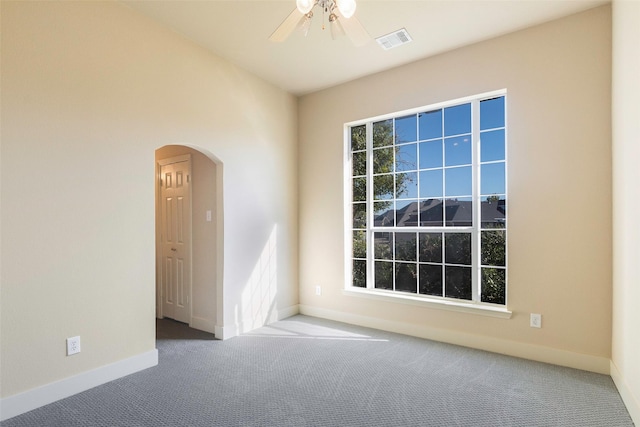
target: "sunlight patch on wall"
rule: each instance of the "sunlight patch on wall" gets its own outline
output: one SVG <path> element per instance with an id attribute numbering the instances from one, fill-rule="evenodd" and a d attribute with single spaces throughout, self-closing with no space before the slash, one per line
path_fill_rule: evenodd
<path id="1" fill-rule="evenodd" d="M 242 324 L 241 328 L 242 332 L 246 332 L 274 321 L 277 320 L 277 314 L 275 306 L 275 300 L 277 292 L 277 225 L 274 225 L 269 236 L 253 269 L 241 297 L 241 302 Z"/>

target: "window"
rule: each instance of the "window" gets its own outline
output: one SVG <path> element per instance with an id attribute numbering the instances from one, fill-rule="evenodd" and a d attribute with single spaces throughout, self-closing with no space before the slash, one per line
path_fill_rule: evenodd
<path id="1" fill-rule="evenodd" d="M 507 215 L 505 91 L 501 91 L 347 125 L 347 176 L 348 212 L 347 265 L 351 266 L 349 287 L 374 290 L 392 295 L 410 294 L 428 299 L 441 298 L 502 305 L 506 305 L 506 249 Z"/>

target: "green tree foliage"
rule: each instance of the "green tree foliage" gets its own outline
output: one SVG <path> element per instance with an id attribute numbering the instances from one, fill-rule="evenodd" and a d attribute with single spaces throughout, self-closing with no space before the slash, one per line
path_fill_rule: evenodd
<path id="1" fill-rule="evenodd" d="M 502 230 L 494 230 L 490 231 L 481 231 L 481 264 L 484 266 L 506 266 L 506 231 Z M 506 270 L 503 269 L 483 267 L 481 277 L 481 301 L 490 303 L 505 304 Z"/>
<path id="2" fill-rule="evenodd" d="M 406 173 L 394 173 L 395 169 L 396 155 L 399 149 L 394 145 L 393 123 L 392 119 L 380 122 L 374 123 L 372 136 L 374 149 L 372 169 L 374 176 L 373 196 L 375 200 L 380 200 L 376 204 L 376 210 L 389 209 L 393 204 L 389 199 L 406 194 L 408 177 Z M 351 151 L 366 150 L 366 127 L 362 125 L 351 129 Z M 365 151 L 352 153 L 353 176 L 366 176 L 366 166 L 367 159 Z M 353 201 L 366 201 L 366 178 L 355 178 L 353 184 Z"/>

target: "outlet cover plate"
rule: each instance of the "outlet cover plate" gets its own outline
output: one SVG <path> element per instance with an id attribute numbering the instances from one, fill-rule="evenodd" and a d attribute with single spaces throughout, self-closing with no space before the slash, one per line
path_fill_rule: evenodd
<path id="1" fill-rule="evenodd" d="M 541 314 L 531 313 L 530 318 L 530 327 L 537 328 L 541 328 Z"/>
<path id="2" fill-rule="evenodd" d="M 76 337 L 67 338 L 66 342 L 67 346 L 67 356 L 69 356 L 75 354 L 80 353 L 81 349 L 80 342 L 80 336 L 76 336 Z"/>

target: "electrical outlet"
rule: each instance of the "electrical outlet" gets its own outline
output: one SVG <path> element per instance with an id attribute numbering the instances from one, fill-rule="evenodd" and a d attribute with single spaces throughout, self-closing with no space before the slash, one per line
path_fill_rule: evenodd
<path id="1" fill-rule="evenodd" d="M 530 316 L 530 327 L 537 328 L 541 328 L 541 314 L 537 314 L 533 313 Z"/>
<path id="2" fill-rule="evenodd" d="M 315 289 L 315 293 L 317 296 L 321 296 L 322 291 L 321 290 L 321 286 L 316 286 Z"/>
<path id="3" fill-rule="evenodd" d="M 67 356 L 69 356 L 75 354 L 80 353 L 81 349 L 80 340 L 80 336 L 76 336 L 76 337 L 67 338 L 66 342 L 67 346 Z"/>

